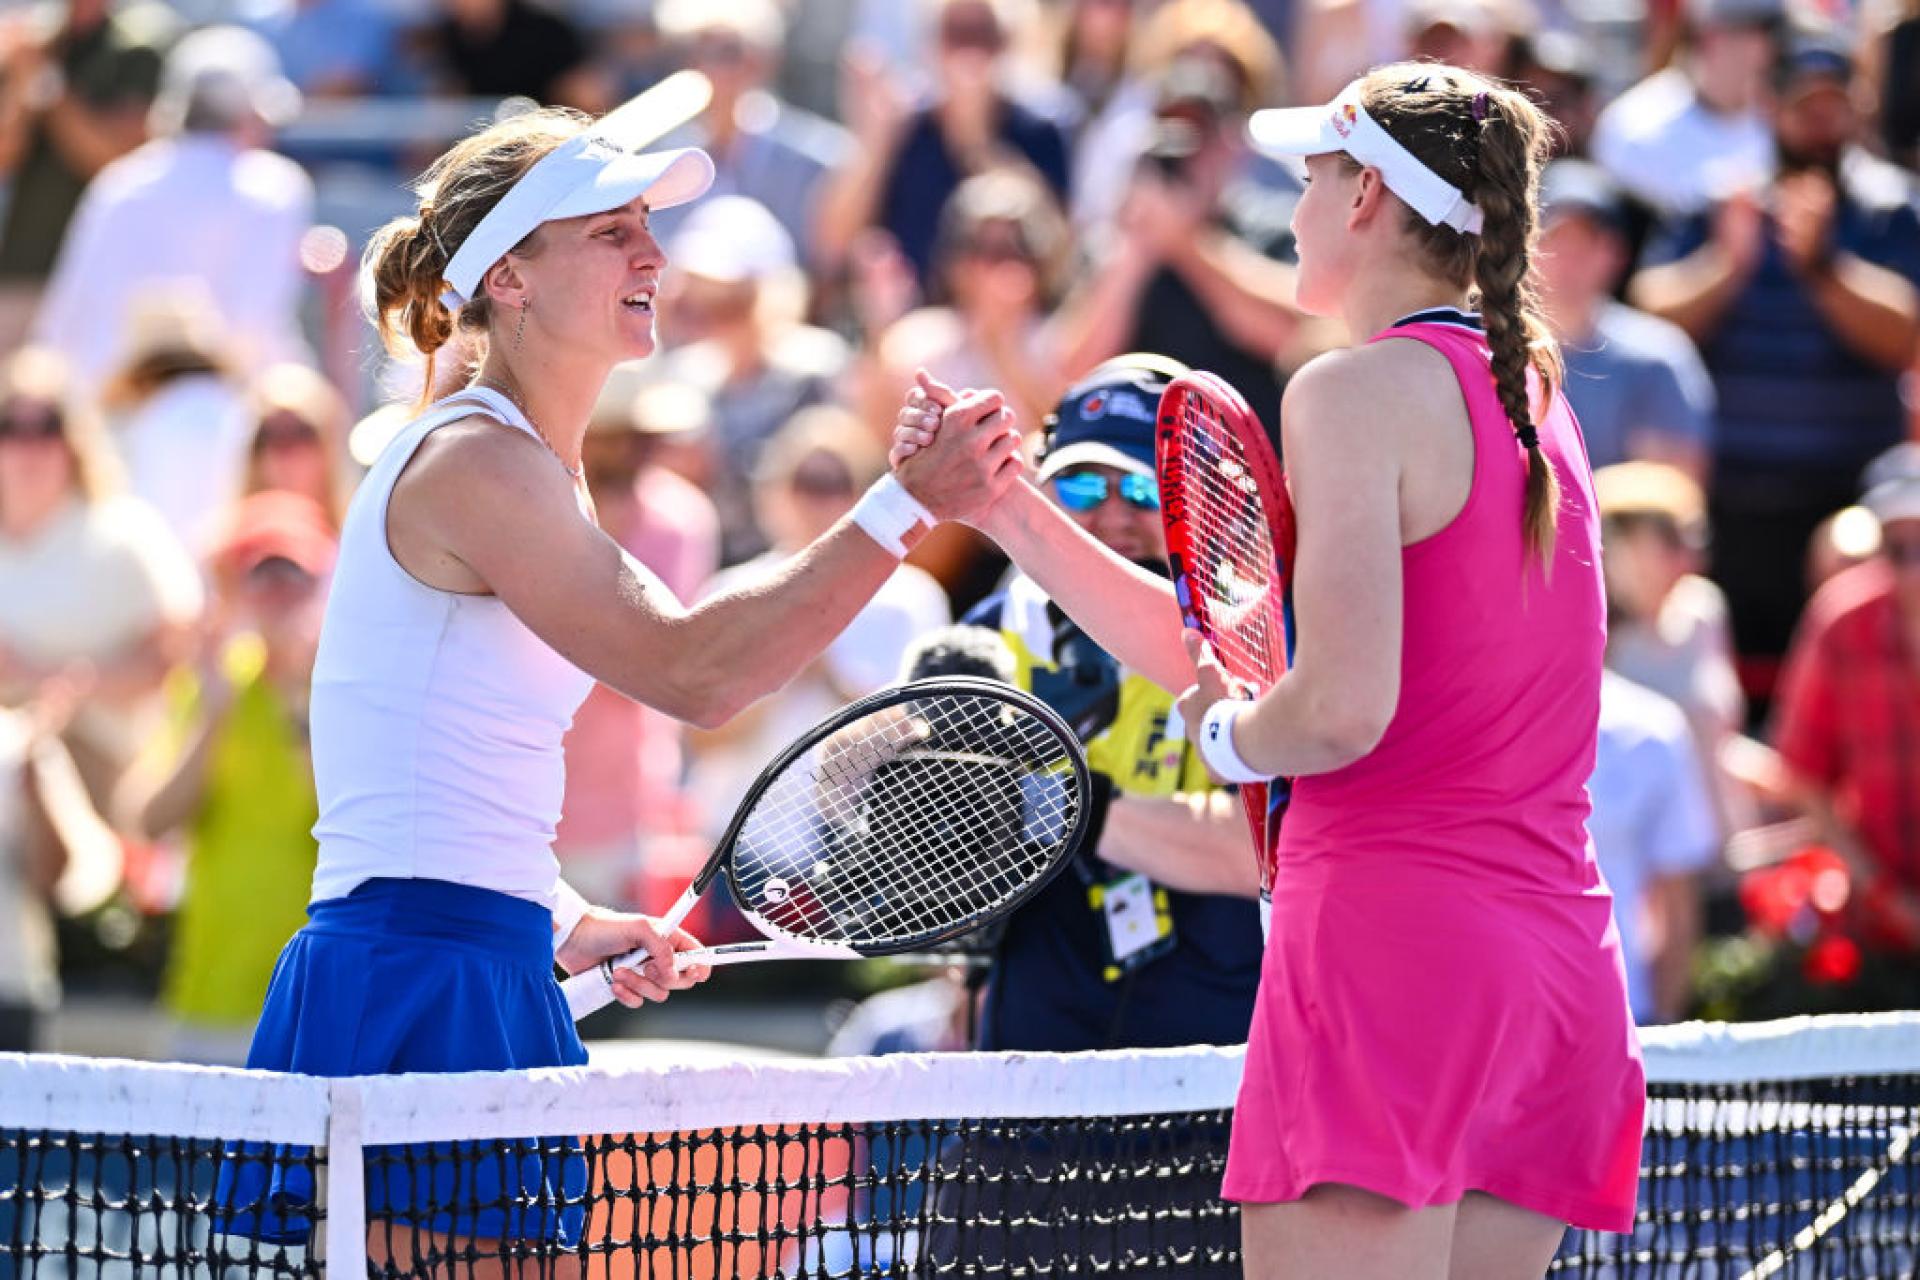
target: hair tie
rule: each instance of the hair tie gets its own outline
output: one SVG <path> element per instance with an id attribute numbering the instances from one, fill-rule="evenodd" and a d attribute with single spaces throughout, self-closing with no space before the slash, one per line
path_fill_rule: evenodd
<path id="1" fill-rule="evenodd" d="M 1488 92 L 1482 91 L 1475 95 L 1472 104 L 1472 117 L 1477 122 L 1484 122 L 1488 115 L 1490 104 L 1490 97 Z"/>
<path id="2" fill-rule="evenodd" d="M 1518 429 L 1516 433 L 1517 439 L 1524 449 L 1531 451 L 1536 450 L 1541 446 L 1537 430 L 1534 426 L 1528 425 Z"/>

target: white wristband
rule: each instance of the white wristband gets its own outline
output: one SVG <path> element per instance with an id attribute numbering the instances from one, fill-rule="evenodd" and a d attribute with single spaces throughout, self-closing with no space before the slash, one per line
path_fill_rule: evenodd
<path id="1" fill-rule="evenodd" d="M 1198 737 L 1200 754 L 1212 773 L 1224 781 L 1234 783 L 1260 783 L 1268 781 L 1273 775 L 1254 769 L 1238 753 L 1234 740 L 1234 729 L 1239 718 L 1253 707 L 1253 703 L 1229 698 L 1215 704 L 1203 716 Z"/>
<path id="2" fill-rule="evenodd" d="M 895 557 L 904 557 L 907 549 L 902 539 L 920 523 L 932 527 L 937 522 L 933 515 L 901 485 L 895 476 L 890 472 L 881 476 L 860 499 L 851 512 L 852 521 Z"/>
<path id="3" fill-rule="evenodd" d="M 553 929 L 553 948 L 556 954 L 591 908 L 589 902 L 562 878 L 555 878 L 555 903 L 552 909 Z"/>

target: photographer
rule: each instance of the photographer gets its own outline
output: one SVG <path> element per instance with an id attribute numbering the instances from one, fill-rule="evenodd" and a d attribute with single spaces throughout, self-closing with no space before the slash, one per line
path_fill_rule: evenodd
<path id="1" fill-rule="evenodd" d="M 1297 191 L 1280 170 L 1253 172 L 1243 139 L 1249 94 L 1233 60 L 1205 45 L 1179 55 L 1160 79 L 1150 136 L 1108 239 L 1085 283 L 1066 301 L 1057 320 L 1064 369 L 1084 370 L 1124 350 L 1151 350 L 1217 373 L 1242 391 L 1270 430 L 1277 429 L 1281 365 L 1302 336 L 1300 316 L 1294 308 L 1289 221 Z"/>

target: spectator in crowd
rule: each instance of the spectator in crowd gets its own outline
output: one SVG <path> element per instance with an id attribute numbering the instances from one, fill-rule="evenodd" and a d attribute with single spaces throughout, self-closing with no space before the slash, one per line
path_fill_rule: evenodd
<path id="1" fill-rule="evenodd" d="M 960 1052 L 973 1047 L 968 1025 L 968 1010 L 973 998 L 962 967 L 954 964 L 927 979 L 876 993 L 850 1008 L 833 1032 L 824 1054 L 829 1057 L 880 1056 L 897 1053 Z"/>
<path id="2" fill-rule="evenodd" d="M 1920 979 L 1920 660 L 1920 480 L 1920 447 L 1908 442 L 1883 455 L 1870 470 L 1864 504 L 1880 520 L 1881 549 L 1873 561 L 1843 573 L 1825 585 L 1808 607 L 1789 656 L 1776 709 L 1775 741 L 1823 844 L 1842 855 L 1853 877 L 1853 896 L 1866 920 L 1867 964 L 1851 996 L 1865 1008 L 1909 1008 Z"/>
<path id="3" fill-rule="evenodd" d="M 313 183 L 295 163 L 262 148 L 272 129 L 298 109 L 299 94 L 281 75 L 270 45 L 241 27 L 209 27 L 187 36 L 170 52 L 152 119 L 157 138 L 102 169 L 82 200 L 52 276 L 37 324 L 40 339 L 68 357 L 83 388 L 92 393 L 126 358 L 129 320 L 142 298 L 185 287 L 209 291 L 244 369 L 251 372 L 274 360 L 305 358 L 307 349 L 297 324 L 303 281 L 297 245 L 313 219 Z"/>
<path id="4" fill-rule="evenodd" d="M 1560 127 L 1551 143 L 1556 157 L 1588 157 L 1601 103 L 1597 82 L 1600 65 L 1582 38 L 1568 31 L 1550 30 L 1537 33 L 1523 43 L 1514 78 L 1524 85 Z"/>
<path id="5" fill-rule="evenodd" d="M 250 0 L 239 9 L 245 23 L 271 43 L 289 80 L 306 96 L 319 99 L 350 99 L 412 88 L 412 78 L 403 61 L 404 34 L 392 6 L 379 0 Z"/>
<path id="6" fill-rule="evenodd" d="M 1786 18 L 1785 0 L 1687 0 L 1688 40 L 1679 61 L 1645 79 L 1601 111 L 1592 142 L 1593 157 L 1637 199 L 1667 217 L 1695 214 L 1731 191 L 1763 179 L 1773 166 L 1774 147 L 1763 112 L 1769 75 L 1778 52 L 1780 30 Z"/>
<path id="7" fill-rule="evenodd" d="M 1082 852 L 1005 925 L 986 989 L 980 1038 L 981 1048 L 1051 1051 L 1242 1042 L 1247 1033 L 1262 956 L 1255 862 L 1238 802 L 1212 785 L 1195 748 L 1167 730 L 1174 695 L 1121 666 L 1066 618 L 1030 578 L 1020 575 L 968 615 L 966 622 L 997 631 L 1016 654 L 1016 682 L 1054 706 L 1084 739 L 1096 778 L 1093 825 Z M 1166 551 L 1154 474 L 1153 432 L 1159 395 L 1181 367 L 1157 357 L 1134 355 L 1108 362 L 1068 392 L 1058 405 L 1036 478 L 1074 521 L 1121 556 L 1163 571 Z M 1159 921 L 1148 936 L 1123 934 L 1116 913 L 1129 908 Z"/>
<path id="8" fill-rule="evenodd" d="M 327 579 L 337 549 L 328 513 L 312 500 L 289 492 L 256 493 L 239 504 L 210 564 L 218 595 L 197 662 L 171 678 L 172 723 L 155 752 L 130 771 L 117 800 L 126 827 L 148 840 L 182 832 L 187 855 L 185 886 L 174 920 L 162 1001 L 172 1021 L 172 1058 L 241 1066 L 280 950 L 304 920 L 316 855 L 311 829 L 318 816 L 307 738 L 308 695 Z"/>
<path id="9" fill-rule="evenodd" d="M 553 848 L 568 882 L 592 901 L 624 910 L 645 906 L 634 886 L 651 840 L 691 832 L 692 819 L 682 792 L 684 726 L 671 717 L 597 684 L 577 712 L 565 740 L 566 790 Z M 589 422 L 582 457 L 584 475 L 601 528 L 683 600 L 693 599 L 719 567 L 719 518 L 713 505 L 696 486 L 653 462 L 656 442 L 663 436 L 694 434 L 710 428 L 711 410 L 703 394 L 686 384 L 646 381 L 640 365 L 620 365 L 609 378 Z"/>
<path id="10" fill-rule="evenodd" d="M 265 370 L 248 389 L 252 420 L 246 438 L 244 471 L 239 493 L 243 496 L 270 490 L 296 493 L 320 505 L 335 530 L 341 526 L 350 492 L 343 468 L 348 411 L 340 393 L 323 377 L 304 365 L 280 364 Z"/>
<path id="11" fill-rule="evenodd" d="M 1698 484 L 1680 469 L 1656 462 L 1625 462 L 1601 468 L 1594 476 L 1605 551 L 1604 569 L 1609 611 L 1608 667 L 1631 682 L 1681 707 L 1715 790 L 1716 809 L 1729 831 L 1745 825 L 1743 806 L 1717 766 L 1724 750 L 1744 728 L 1746 708 L 1734 666 L 1726 599 L 1713 583 L 1701 575 L 1708 536 L 1705 498 Z"/>
<path id="12" fill-rule="evenodd" d="M 1596 766 L 1587 788 L 1593 801 L 1589 826 L 1601 871 L 1612 894 L 1633 1017 L 1640 1025 L 1677 1020 L 1687 1014 L 1691 991 L 1691 967 L 1702 920 L 1701 876 L 1715 863 L 1720 847 L 1720 831 L 1699 750 L 1682 711 L 1673 703 L 1609 670 L 1603 675 Z"/>
<path id="13" fill-rule="evenodd" d="M 1774 129 L 1780 172 L 1760 191 L 1736 196 L 1681 224 L 1649 250 L 1649 263 L 1633 281 L 1632 296 L 1640 306 L 1681 326 L 1698 342 L 1717 389 L 1710 514 L 1716 535 L 1711 573 L 1729 596 L 1736 644 L 1749 694 L 1765 699 L 1805 597 L 1800 565 L 1815 525 L 1853 500 L 1861 467 L 1906 432 L 1899 383 L 1920 342 L 1920 223 L 1910 175 L 1866 154 L 1858 143 L 1861 119 L 1853 97 L 1851 52 L 1824 36 L 1803 36 L 1781 64 Z"/>
<path id="14" fill-rule="evenodd" d="M 239 492 L 247 458 L 247 439 L 251 426 L 242 388 L 236 385 L 217 313 L 205 293 L 186 289 L 144 298 L 131 315 L 125 361 L 108 381 L 101 395 L 117 450 L 126 467 L 129 492 L 161 513 L 177 539 L 198 558 L 211 551 L 231 499 Z"/>
<path id="15" fill-rule="evenodd" d="M 1280 389 L 1279 365 L 1304 332 L 1293 299 L 1290 218 L 1298 188 L 1269 186 L 1250 173 L 1244 138 L 1248 107 L 1259 89 L 1243 77 L 1248 64 L 1200 41 L 1181 52 L 1159 82 L 1153 141 L 1135 168 L 1113 235 L 1084 281 L 1064 305 L 1059 321 L 1062 372 L 1083 371 L 1124 350 L 1151 350 L 1220 375 L 1240 390 L 1272 430 L 1277 430 Z"/>
<path id="16" fill-rule="evenodd" d="M 923 290 L 931 286 L 940 213 L 965 177 L 1012 162 L 1030 165 L 1063 202 L 1068 192 L 1068 138 L 1064 126 L 1014 97 L 1008 85 L 1009 0 L 939 0 L 934 49 L 938 88 L 930 104 L 910 107 L 891 67 L 863 58 L 850 59 L 844 81 L 846 103 L 843 114 L 858 144 L 824 191 L 816 232 L 817 259 L 828 267 L 844 263 L 860 232 L 872 225 L 885 229 L 911 264 Z"/>
<path id="17" fill-rule="evenodd" d="M 1702 483 L 1706 477 L 1714 400 L 1713 384 L 1690 338 L 1673 324 L 1628 307 L 1612 296 L 1628 265 L 1625 200 L 1603 170 L 1586 161 L 1563 159 L 1548 164 L 1542 182 L 1540 278 L 1544 313 L 1566 363 L 1565 391 L 1579 421 L 1590 462 L 1596 469 L 1633 458 L 1668 462 Z"/>
<path id="18" fill-rule="evenodd" d="M 1072 0 L 1061 15 L 1052 71 L 1074 102 L 1076 121 L 1071 143 L 1068 214 L 1077 233 L 1090 233 L 1108 223 L 1117 212 L 1128 172 L 1145 146 L 1153 114 L 1152 82 L 1140 73 L 1141 33 L 1147 22 L 1130 0 Z"/>
<path id="19" fill-rule="evenodd" d="M 1131 47 L 1132 76 L 1113 91 L 1101 113 L 1087 121 L 1075 138 L 1069 213 L 1077 231 L 1096 240 L 1106 234 L 1123 208 L 1141 157 L 1156 144 L 1159 101 L 1171 65 L 1189 56 L 1216 63 L 1231 82 L 1245 112 L 1263 105 L 1280 88 L 1280 51 L 1253 11 L 1240 0 L 1172 0 L 1135 19 L 1136 34 Z M 1090 9 L 1100 11 L 1104 0 L 1094 0 Z"/>
<path id="20" fill-rule="evenodd" d="M 137 499 L 113 495 L 116 467 L 96 422 L 76 406 L 58 356 L 30 347 L 15 353 L 0 368 L 0 705 L 17 706 L 32 701 L 50 680 L 90 670 L 90 690 L 63 735 L 97 808 L 107 809 L 113 787 L 143 740 L 161 682 L 200 613 L 202 592 L 198 569 L 155 512 Z"/>
<path id="21" fill-rule="evenodd" d="M 0 230 L 0 351 L 11 351 L 27 332 L 69 222 L 88 183 L 112 161 L 139 146 L 147 137 L 147 116 L 160 80 L 162 57 L 180 27 L 168 5 L 151 0 L 116 6 L 109 0 L 57 0 L 49 5 L 14 8 L 0 23 L 0 178 L 8 183 L 8 197 Z"/>
<path id="22" fill-rule="evenodd" d="M 532 0 L 437 0 L 435 18 L 418 31 L 415 46 L 429 81 L 444 93 L 490 98 L 524 97 L 542 105 L 567 106 L 598 115 L 613 106 L 610 81 L 594 66 L 585 39 L 569 16 Z"/>
<path id="23" fill-rule="evenodd" d="M 785 39 L 786 24 L 776 0 L 663 0 L 655 15 L 661 35 L 673 43 L 686 64 L 706 75 L 713 87 L 713 100 L 695 123 L 662 139 L 662 146 L 697 146 L 709 152 L 716 165 L 713 195 L 742 195 L 768 208 L 796 246 L 812 245 L 814 215 L 827 175 L 846 162 L 854 140 L 842 127 L 782 101 L 768 88 Z M 656 233 L 670 239 L 682 219 L 679 209 L 655 217 Z"/>
<path id="24" fill-rule="evenodd" d="M 712 404 L 712 470 L 709 491 L 721 515 L 722 563 L 733 564 L 761 553 L 769 542 L 756 521 L 750 483 L 766 441 L 799 410 L 833 399 L 849 358 L 845 343 L 834 334 L 800 323 L 808 295 L 792 241 L 766 208 L 740 195 L 703 199 L 667 246 L 671 269 L 663 280 L 662 333 L 673 348 L 662 369 L 671 379 L 686 382 L 705 394 Z"/>
<path id="25" fill-rule="evenodd" d="M 1407 52 L 1414 59 L 1448 63 L 1495 77 L 1509 78 L 1514 74 L 1516 57 L 1528 25 L 1513 0 L 1415 0 L 1406 10 Z"/>
<path id="26" fill-rule="evenodd" d="M 47 1016 L 58 1005 L 61 983 L 56 961 L 54 915 L 56 888 L 67 870 L 74 824 L 64 820 L 77 804 L 97 826 L 98 822 L 60 737 L 84 687 L 84 682 L 58 678 L 43 684 L 34 702 L 26 707 L 0 706 L 0 1054 L 45 1050 Z"/>
<path id="27" fill-rule="evenodd" d="M 1920 0 L 1904 0 L 1889 27 L 1878 37 L 1872 49 L 1872 61 L 1880 111 L 1880 136 L 1892 159 L 1909 168 L 1920 165 Z"/>
<path id="28" fill-rule="evenodd" d="M 1025 169 L 1002 169 L 975 175 L 959 185 L 943 213 L 934 258 L 936 305 L 916 309 L 887 328 L 872 345 L 872 372 L 866 392 L 869 421 L 887 423 L 922 367 L 950 385 L 1004 388 L 1022 428 L 1034 431 L 1058 395 L 1061 354 L 1050 314 L 1059 301 L 1070 265 L 1070 231 L 1049 190 Z"/>
<path id="29" fill-rule="evenodd" d="M 902 564 L 817 661 L 778 692 L 746 709 L 723 728 L 695 735 L 688 788 L 711 836 L 730 815 L 744 787 L 781 748 L 834 709 L 893 680 L 911 640 L 952 620 L 946 597 L 932 577 L 912 564 Z M 872 433 L 856 416 L 842 409 L 821 405 L 800 412 L 769 443 L 754 472 L 754 499 L 760 523 L 772 542 L 761 556 L 721 572 L 704 593 L 713 597 L 761 577 L 841 519 L 886 464 Z"/>
<path id="30" fill-rule="evenodd" d="M 972 1048 L 976 1030 L 977 984 L 987 952 L 997 945 L 999 928 L 990 927 L 949 943 L 956 962 L 927 980 L 881 992 L 857 1003 L 835 1029 L 827 1049 L 827 1056 L 883 1055 L 904 1052 L 953 1052 Z M 1015 654 L 998 632 L 981 626 L 961 624 L 931 629 L 914 640 L 904 656 L 900 677 L 906 681 L 944 677 L 959 677 L 1013 684 L 1019 680 Z"/>

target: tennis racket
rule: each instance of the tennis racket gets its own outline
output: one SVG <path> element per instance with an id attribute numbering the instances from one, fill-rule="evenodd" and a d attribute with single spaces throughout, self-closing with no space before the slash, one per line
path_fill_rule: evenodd
<path id="1" fill-rule="evenodd" d="M 941 678 L 892 686 L 843 708 L 790 745 L 752 784 L 710 859 L 663 920 L 668 930 L 678 926 L 722 874 L 735 903 L 764 939 L 682 952 L 675 959 L 678 968 L 783 959 L 849 959 L 917 950 L 968 933 L 1016 909 L 1044 884 L 1084 838 L 1089 818 L 1090 774 L 1080 745 L 1067 725 L 1046 705 L 1012 686 L 981 679 Z M 566 979 L 562 988 L 576 1020 L 612 1001 L 613 967 L 642 965 L 648 953 L 638 950 Z"/>
<path id="2" fill-rule="evenodd" d="M 1156 458 L 1169 560 L 1184 623 L 1204 635 L 1224 670 L 1258 698 L 1280 678 L 1292 659 L 1291 574 L 1296 541 L 1293 509 L 1279 461 L 1263 427 L 1242 395 L 1217 375 L 1198 371 L 1177 378 L 1164 392 L 1158 408 Z M 1290 797 L 1291 781 L 1277 778 L 1268 784 L 1242 784 L 1239 790 L 1255 845 L 1263 907 L 1270 899 L 1278 824 Z"/>

